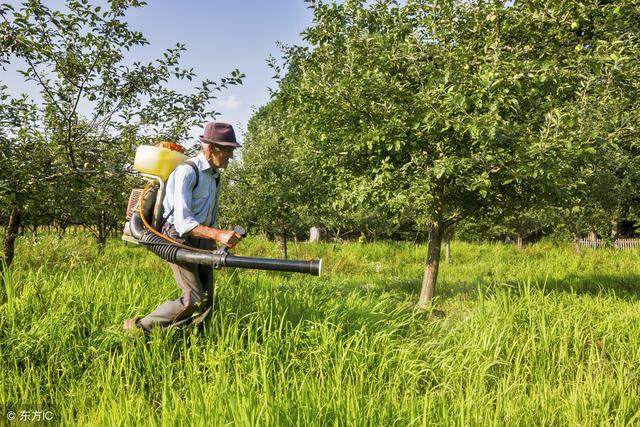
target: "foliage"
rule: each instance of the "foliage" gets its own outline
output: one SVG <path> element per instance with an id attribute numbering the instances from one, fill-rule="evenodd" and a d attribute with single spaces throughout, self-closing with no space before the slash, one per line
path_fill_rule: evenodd
<path id="1" fill-rule="evenodd" d="M 9 212 L 20 211 L 22 223 L 35 225 L 57 223 L 64 229 L 71 223 L 95 224 L 97 241 L 102 245 L 110 228 L 119 228 L 132 180 L 130 165 L 135 147 L 141 143 L 168 137 L 177 140 L 183 139 L 191 127 L 215 116 L 210 106 L 219 90 L 242 82 L 243 75 L 237 69 L 217 83 L 207 79 L 200 82 L 191 93 L 181 93 L 171 88 L 173 82 L 197 78 L 194 70 L 180 67 L 180 55 L 187 48 L 180 43 L 164 52 L 161 58 L 149 63 L 131 62 L 128 52 L 149 44 L 140 32 L 129 28 L 124 16 L 130 8 L 143 7 L 145 3 L 137 0 L 113 1 L 96 7 L 87 1 L 68 0 L 60 10 L 53 9 L 40 1 L 27 1 L 17 9 L 8 4 L 0 4 L 0 52 L 0 65 L 23 61 L 24 67 L 19 70 L 26 82 L 36 87 L 40 94 L 12 98 L 0 90 L 0 116 L 4 124 L 0 137 L 3 169 L 0 173 L 0 186 L 8 197 L 3 205 L 5 219 Z"/>
<path id="2" fill-rule="evenodd" d="M 428 231 L 433 245 L 427 257 L 422 306 L 432 297 L 437 277 L 441 239 L 448 229 L 461 220 L 473 221 L 494 211 L 508 229 L 531 222 L 522 216 L 523 211 L 537 217 L 553 207 L 577 234 L 586 231 L 578 222 L 594 224 L 597 215 L 623 216 L 637 198 L 636 189 L 627 197 L 630 182 L 637 182 L 634 166 L 637 137 L 632 118 L 637 115 L 638 64 L 632 60 L 638 53 L 637 33 L 630 30 L 638 11 L 633 2 L 598 3 L 566 2 L 494 2 L 449 0 L 442 2 L 381 0 L 374 2 L 355 0 L 340 2 L 310 1 L 315 23 L 303 33 L 308 46 L 284 49 L 285 64 L 290 67 L 272 101 L 280 106 L 279 117 L 288 117 L 290 145 L 309 147 L 306 152 L 320 153 L 324 167 L 316 169 L 330 184 L 330 197 L 316 209 L 339 205 L 326 219 L 344 228 L 388 230 L 412 228 Z"/>
<path id="3" fill-rule="evenodd" d="M 241 162 L 232 165 L 225 174 L 225 181 L 230 183 L 223 192 L 223 218 L 231 218 L 238 223 L 245 224 L 255 230 L 267 231 L 273 234 L 289 233 L 298 234 L 304 230 L 303 220 L 308 217 L 322 187 L 312 180 L 314 176 L 312 167 L 304 155 L 300 154 L 300 147 L 296 147 L 285 135 L 283 129 L 287 119 L 280 115 L 277 103 L 272 103 L 256 112 L 248 124 L 248 133 L 244 143 Z"/>

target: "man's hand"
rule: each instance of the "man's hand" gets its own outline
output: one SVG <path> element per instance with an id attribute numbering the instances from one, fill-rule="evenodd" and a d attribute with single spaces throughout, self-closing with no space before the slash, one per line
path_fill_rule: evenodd
<path id="1" fill-rule="evenodd" d="M 231 230 L 219 230 L 219 238 L 215 239 L 227 247 L 232 248 L 239 243 L 242 238 L 240 235 Z"/>
<path id="2" fill-rule="evenodd" d="M 242 237 L 238 234 L 231 230 L 228 230 L 213 228 L 201 225 L 197 225 L 194 229 L 191 230 L 191 235 L 195 237 L 205 238 L 215 240 L 228 247 L 231 248 L 238 244 Z"/>

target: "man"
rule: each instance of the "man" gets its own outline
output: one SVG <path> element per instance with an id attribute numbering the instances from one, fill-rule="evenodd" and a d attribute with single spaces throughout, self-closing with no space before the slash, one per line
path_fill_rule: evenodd
<path id="1" fill-rule="evenodd" d="M 235 132 L 230 124 L 218 122 L 210 122 L 205 125 L 204 134 L 200 136 L 201 150 L 197 157 L 190 160 L 193 165 L 185 164 L 178 166 L 168 178 L 165 197 L 163 202 L 164 220 L 163 233 L 175 240 L 200 249 L 214 250 L 216 240 L 227 247 L 234 247 L 242 237 L 232 231 L 217 228 L 218 202 L 218 186 L 220 170 L 226 168 L 235 148 L 242 146 L 236 141 Z M 165 330 L 171 327 L 199 324 L 209 316 L 212 310 L 214 285 L 213 268 L 209 266 L 183 263 L 170 264 L 175 279 L 182 292 L 182 296 L 178 299 L 166 301 L 145 317 L 129 319 L 124 322 L 124 330 L 131 331 L 141 330 L 148 332 L 157 327 Z"/>

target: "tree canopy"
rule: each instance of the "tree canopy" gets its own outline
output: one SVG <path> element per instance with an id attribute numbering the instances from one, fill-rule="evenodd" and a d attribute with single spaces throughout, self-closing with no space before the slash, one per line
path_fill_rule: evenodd
<path id="1" fill-rule="evenodd" d="M 430 241 L 419 306 L 425 306 L 434 293 L 443 234 L 461 220 L 472 221 L 494 211 L 511 218 L 534 208 L 562 210 L 566 215 L 606 210 L 608 216 L 637 199 L 637 192 L 627 185 L 636 181 L 634 164 L 637 144 L 638 89 L 638 33 L 632 27 L 640 15 L 635 2 L 515 2 L 392 0 L 375 1 L 349 0 L 341 2 L 310 1 L 315 21 L 303 34 L 308 46 L 285 48 L 282 59 L 289 68 L 271 102 L 272 109 L 253 118 L 263 123 L 277 117 L 284 118 L 279 133 L 287 141 L 290 165 L 305 156 L 319 159 L 313 170 L 319 177 L 303 179 L 327 184 L 323 189 L 329 197 L 317 201 L 316 212 L 325 212 L 342 200 L 348 214 L 342 225 L 359 218 L 375 227 L 388 230 L 409 224 L 429 231 Z M 268 162 L 286 167 L 280 158 L 266 156 L 245 163 L 245 172 Z M 328 218 L 314 217 L 322 225 L 340 218 L 333 214 Z"/>
<path id="2" fill-rule="evenodd" d="M 219 91 L 230 85 L 240 84 L 244 75 L 235 70 L 218 82 L 206 79 L 197 83 L 195 71 L 180 66 L 181 53 L 187 49 L 181 42 L 163 52 L 154 62 L 142 63 L 127 55 L 129 50 L 149 44 L 142 33 L 130 28 L 125 18 L 128 9 L 142 7 L 146 4 L 139 0 L 111 1 L 98 7 L 85 0 L 68 0 L 57 10 L 37 0 L 30 0 L 15 8 L 8 4 L 0 4 L 0 66 L 16 62 L 23 79 L 40 92 L 9 97 L 5 86 L 0 86 L 0 187 L 3 199 L 0 210 L 9 225 L 5 240 L 5 263 L 11 264 L 16 227 L 22 224 L 43 225 L 56 223 L 63 229 L 72 222 L 95 226 L 97 241 L 103 245 L 109 228 L 119 228 L 133 179 L 130 165 L 135 149 L 139 144 L 165 138 L 183 140 L 192 126 L 216 116 L 211 106 Z M 191 93 L 182 93 L 172 88 L 173 83 L 182 80 L 195 82 Z"/>

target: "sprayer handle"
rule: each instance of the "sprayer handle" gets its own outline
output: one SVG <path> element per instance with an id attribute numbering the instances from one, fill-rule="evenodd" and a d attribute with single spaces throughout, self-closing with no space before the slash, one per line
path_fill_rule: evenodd
<path id="1" fill-rule="evenodd" d="M 246 232 L 244 228 L 242 226 L 238 225 L 236 226 L 235 226 L 233 232 L 241 236 L 243 239 L 246 235 Z M 231 249 L 227 246 L 225 246 L 220 250 L 224 253 L 228 253 L 229 249 Z"/>
<path id="2" fill-rule="evenodd" d="M 238 225 L 236 226 L 235 226 L 233 231 L 239 235 L 243 238 L 246 236 L 246 232 L 244 228 L 242 226 Z"/>

